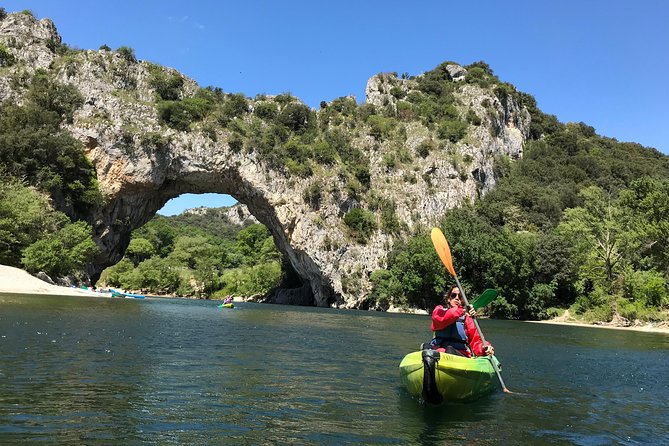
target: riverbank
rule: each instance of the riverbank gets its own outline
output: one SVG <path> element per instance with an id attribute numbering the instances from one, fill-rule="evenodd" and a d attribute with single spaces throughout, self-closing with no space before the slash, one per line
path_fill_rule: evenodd
<path id="1" fill-rule="evenodd" d="M 665 321 L 660 323 L 647 323 L 636 321 L 630 325 L 622 325 L 614 323 L 608 323 L 602 322 L 590 323 L 576 319 L 570 315 L 569 310 L 566 310 L 562 315 L 549 320 L 535 321 L 525 321 L 530 323 L 560 325 L 577 326 L 596 328 L 601 328 L 619 330 L 631 331 L 652 332 L 669 334 L 669 321 Z"/>
<path id="2" fill-rule="evenodd" d="M 101 293 L 88 290 L 52 285 L 39 279 L 20 269 L 0 264 L 0 294 L 40 294 L 58 296 L 100 296 Z M 528 323 L 549 324 L 566 325 L 634 331 L 655 332 L 669 334 L 669 321 L 658 324 L 639 324 L 628 326 L 620 326 L 604 323 L 591 324 L 583 321 L 575 320 L 567 311 L 561 316 L 550 320 L 538 321 L 527 321 Z M 238 296 L 232 296 L 236 303 L 244 300 Z M 428 314 L 423 311 L 416 311 L 416 314 Z M 397 309 L 391 309 L 390 312 L 397 312 Z"/>
<path id="3" fill-rule="evenodd" d="M 93 296 L 101 294 L 93 291 L 76 288 L 65 287 L 50 284 L 39 279 L 20 269 L 4 265 L 0 265 L 0 294 L 38 294 L 58 296 Z"/>

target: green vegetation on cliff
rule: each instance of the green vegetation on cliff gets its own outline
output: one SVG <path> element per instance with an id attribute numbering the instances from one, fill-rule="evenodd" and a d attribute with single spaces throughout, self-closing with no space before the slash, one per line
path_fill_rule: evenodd
<path id="1" fill-rule="evenodd" d="M 610 320 L 616 318 L 651 320 L 665 320 L 669 301 L 669 157 L 634 143 L 622 143 L 597 135 L 592 127 L 582 124 L 563 124 L 538 110 L 533 99 L 504 84 L 496 90 L 498 94 L 513 95 L 530 110 L 532 117 L 531 138 L 525 145 L 523 158 L 511 163 L 501 158 L 498 163 L 499 180 L 496 188 L 474 204 L 449 212 L 440 224 L 450 242 L 460 277 L 472 296 L 486 288 L 497 288 L 502 294 L 487 310 L 491 315 L 505 318 L 540 319 L 557 315 L 561 309 L 567 308 L 589 320 Z M 440 301 L 440 295 L 449 279 L 436 260 L 427 232 L 424 227 L 413 237 L 396 247 L 389 257 L 388 268 L 374 273 L 371 278 L 375 288 L 369 297 L 369 307 L 412 306 L 429 309 Z M 476 70 L 473 75 L 477 82 L 489 75 L 489 70 Z M 473 79 L 471 68 L 467 79 Z"/>

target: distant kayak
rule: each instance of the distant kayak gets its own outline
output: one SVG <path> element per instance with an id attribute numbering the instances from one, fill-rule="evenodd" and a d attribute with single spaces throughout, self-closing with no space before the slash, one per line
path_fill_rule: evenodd
<path id="1" fill-rule="evenodd" d="M 234 308 L 234 304 L 232 303 L 223 303 L 218 305 L 218 308 Z"/>
<path id="2" fill-rule="evenodd" d="M 444 401 L 472 401 L 491 393 L 496 389 L 496 374 L 490 360 L 497 361 L 494 357 L 490 359 L 482 357 L 472 358 L 438 352 L 434 350 L 423 350 L 410 353 L 404 357 L 400 364 L 400 378 L 403 385 L 412 396 L 418 397 L 432 404 L 438 404 Z"/>
<path id="3" fill-rule="evenodd" d="M 144 299 L 145 297 L 146 296 L 140 294 L 128 293 L 120 290 L 110 289 L 111 295 L 111 297 L 122 298 L 127 298 Z"/>

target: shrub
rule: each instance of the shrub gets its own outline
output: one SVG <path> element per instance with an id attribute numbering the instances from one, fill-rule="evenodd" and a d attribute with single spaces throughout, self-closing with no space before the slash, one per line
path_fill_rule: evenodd
<path id="1" fill-rule="evenodd" d="M 305 189 L 302 196 L 305 203 L 309 205 L 311 209 L 315 211 L 319 209 L 322 198 L 321 186 L 317 183 L 313 183 Z"/>
<path id="2" fill-rule="evenodd" d="M 313 144 L 312 149 L 313 156 L 315 161 L 321 164 L 327 165 L 331 165 L 335 163 L 336 159 L 336 151 L 332 147 L 327 141 L 318 141 Z"/>
<path id="3" fill-rule="evenodd" d="M 377 226 L 374 214 L 361 208 L 356 208 L 344 215 L 344 222 L 352 231 L 354 238 L 360 243 L 365 244 L 372 234 L 377 228 Z"/>
<path id="4" fill-rule="evenodd" d="M 354 99 L 349 97 L 341 97 L 332 101 L 331 108 L 332 108 L 340 113 L 345 116 L 353 116 L 357 108 L 357 105 Z"/>
<path id="5" fill-rule="evenodd" d="M 284 107 L 278 115 L 277 122 L 296 132 L 301 132 L 312 126 L 315 121 L 312 116 L 311 110 L 305 105 L 297 103 L 290 103 Z"/>
<path id="6" fill-rule="evenodd" d="M 0 108 L 0 164 L 7 166 L 7 172 L 16 177 L 25 178 L 27 182 L 49 193 L 56 203 L 56 207 L 73 216 L 88 215 L 91 206 L 95 206 L 101 199 L 93 167 L 84 155 L 82 144 L 66 131 L 60 128 L 62 117 L 71 117 L 81 98 L 73 88 L 53 82 L 42 72 L 37 71 L 26 97 L 26 103 L 21 106 L 8 104 Z"/>
<path id="7" fill-rule="evenodd" d="M 183 78 L 177 74 L 168 74 L 157 68 L 151 69 L 151 75 L 149 79 L 149 86 L 155 90 L 160 99 L 165 100 L 179 100 L 181 93 L 181 89 L 183 85 Z"/>
<path id="8" fill-rule="evenodd" d="M 137 60 L 133 49 L 127 46 L 122 46 L 118 48 L 117 47 L 116 51 L 123 59 L 130 63 L 137 63 Z"/>
<path id="9" fill-rule="evenodd" d="M 377 115 L 368 117 L 367 122 L 370 127 L 370 135 L 374 137 L 377 140 L 383 140 L 387 138 L 394 127 L 395 123 L 392 119 L 384 117 Z"/>
<path id="10" fill-rule="evenodd" d="M 68 122 L 72 122 L 74 111 L 83 104 L 83 98 L 75 86 L 62 84 L 50 78 L 47 72 L 43 70 L 37 70 L 31 81 L 27 97 L 31 102 L 43 109 L 57 113 L 60 118 L 64 119 Z"/>
<path id="11" fill-rule="evenodd" d="M 289 93 L 283 93 L 274 97 L 274 102 L 275 101 L 281 105 L 284 106 L 294 101 L 296 99 Z"/>
<path id="12" fill-rule="evenodd" d="M 372 291 L 369 296 L 372 303 L 378 310 L 385 311 L 389 308 L 391 304 L 398 305 L 405 305 L 407 304 L 401 283 L 396 276 L 389 271 L 384 269 L 380 269 L 371 273 L 370 277 L 370 281 L 372 285 Z"/>
<path id="13" fill-rule="evenodd" d="M 274 120 L 278 114 L 278 107 L 276 103 L 268 101 L 264 101 L 255 105 L 254 110 L 255 114 L 262 119 L 270 121 Z"/>
<path id="14" fill-rule="evenodd" d="M 421 158 L 426 158 L 433 149 L 434 151 L 434 142 L 431 140 L 424 140 L 418 145 L 416 150 L 418 154 Z"/>
<path id="15" fill-rule="evenodd" d="M 82 221 L 67 224 L 55 234 L 46 237 L 37 241 L 23 251 L 22 263 L 28 271 L 33 273 L 42 271 L 52 276 L 61 276 L 72 274 L 82 277 L 85 272 L 85 266 L 98 252 L 98 248 L 91 238 L 92 232 L 91 226 Z"/>
<path id="16" fill-rule="evenodd" d="M 7 48 L 4 44 L 0 43 L 0 66 L 3 67 L 7 67 L 12 65 L 16 62 L 16 58 L 9 52 Z"/>
<path id="17" fill-rule="evenodd" d="M 249 106 L 247 98 L 242 94 L 231 94 L 226 99 L 221 109 L 221 117 L 220 119 L 221 123 L 226 124 L 233 119 L 237 117 L 240 117 L 249 112 Z"/>
<path id="18" fill-rule="evenodd" d="M 158 114 L 162 122 L 175 129 L 183 131 L 189 131 L 191 123 L 198 121 L 205 117 L 212 107 L 211 101 L 203 98 L 194 97 L 185 99 L 182 101 L 164 101 L 158 104 Z"/>
<path id="19" fill-rule="evenodd" d="M 355 177 L 365 189 L 369 189 L 371 182 L 371 176 L 368 164 L 359 164 L 354 167 L 354 175 Z"/>
<path id="20" fill-rule="evenodd" d="M 243 149 L 244 145 L 244 140 L 239 134 L 235 133 L 234 133 L 229 137 L 228 141 L 228 145 L 233 152 L 237 153 L 241 151 Z"/>
<path id="21" fill-rule="evenodd" d="M 449 141 L 454 143 L 460 140 L 466 135 L 467 129 L 467 124 L 461 121 L 457 120 L 449 120 L 445 121 L 442 121 L 438 129 L 438 133 L 440 138 L 445 139 Z"/>
<path id="22" fill-rule="evenodd" d="M 413 106 L 408 102 L 402 101 L 398 101 L 397 106 L 397 114 L 400 119 L 407 121 L 413 119 L 414 115 Z"/>
<path id="23" fill-rule="evenodd" d="M 401 88 L 397 86 L 393 86 L 390 90 L 390 94 L 397 99 L 402 99 L 406 96 L 406 92 Z"/>
<path id="24" fill-rule="evenodd" d="M 645 305 L 659 308 L 669 306 L 669 288 L 664 276 L 656 271 L 631 271 L 625 275 L 625 284 L 626 296 L 633 301 L 639 302 Z"/>
<path id="25" fill-rule="evenodd" d="M 0 264 L 20 267 L 20 261 L 23 250 L 48 233 L 53 232 L 67 221 L 67 217 L 58 212 L 54 212 L 47 196 L 28 186 L 23 182 L 7 174 L 0 169 Z"/>
<path id="26" fill-rule="evenodd" d="M 471 109 L 469 109 L 467 113 L 466 118 L 467 122 L 473 125 L 477 126 L 481 125 L 482 121 L 480 117 Z"/>

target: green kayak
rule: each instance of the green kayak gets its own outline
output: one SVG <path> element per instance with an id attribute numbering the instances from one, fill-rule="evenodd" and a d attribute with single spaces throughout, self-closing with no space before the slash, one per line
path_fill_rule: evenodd
<path id="1" fill-rule="evenodd" d="M 438 352 L 434 350 L 423 350 L 410 353 L 404 357 L 399 366 L 401 382 L 412 396 L 419 397 L 429 403 L 438 404 L 445 401 L 471 401 L 491 393 L 497 388 L 496 374 L 490 360 L 495 361 L 499 365 L 496 358 L 468 358 L 461 356 Z"/>

